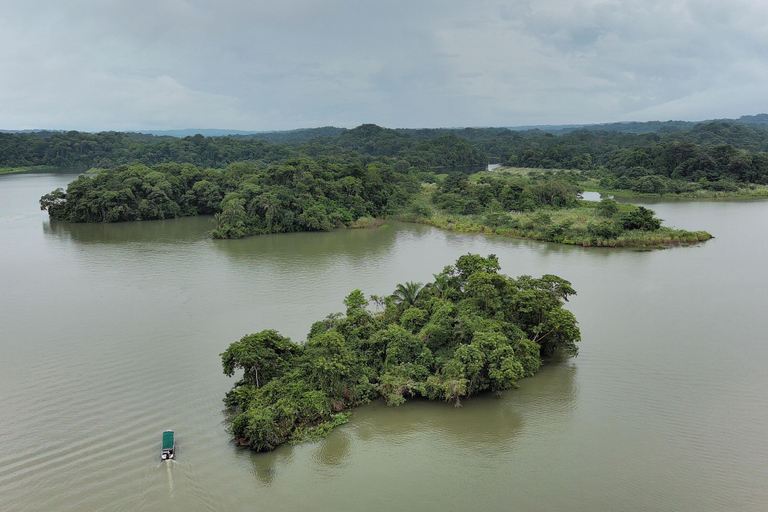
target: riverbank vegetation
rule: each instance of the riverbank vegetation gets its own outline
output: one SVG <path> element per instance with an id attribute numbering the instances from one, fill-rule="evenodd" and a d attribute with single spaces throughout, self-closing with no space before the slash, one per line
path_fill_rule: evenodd
<path id="1" fill-rule="evenodd" d="M 238 238 L 251 235 L 305 231 L 331 230 L 341 227 L 373 227 L 386 217 L 427 224 L 464 232 L 481 232 L 586 246 L 654 247 L 696 243 L 712 237 L 708 233 L 664 229 L 650 210 L 630 205 L 620 205 L 611 200 L 596 204 L 577 200 L 579 186 L 568 173 L 543 173 L 530 177 L 500 172 L 484 172 L 470 180 L 465 173 L 455 172 L 437 178 L 433 173 L 399 172 L 397 166 L 382 160 L 363 165 L 361 161 L 342 163 L 304 157 L 264 168 L 250 163 L 233 164 L 224 169 L 203 169 L 192 165 L 162 164 L 150 168 L 139 164 L 99 172 L 92 176 L 81 176 L 69 185 L 66 192 L 60 189 L 43 196 L 39 202 L 52 218 L 77 222 L 112 222 L 162 219 L 193 215 L 213 215 L 214 226 L 210 234 L 215 238 Z"/>
<path id="2" fill-rule="evenodd" d="M 653 210 L 628 204 L 621 204 L 610 198 L 598 202 L 578 200 L 578 194 L 583 191 L 575 172 L 534 171 L 517 169 L 511 172 L 502 169 L 492 172 L 484 172 L 467 177 L 460 173 L 453 173 L 445 177 L 440 184 L 424 185 L 420 198 L 398 217 L 402 220 L 421 223 L 461 232 L 480 232 L 574 245 L 612 247 L 656 247 L 693 244 L 711 239 L 711 235 L 704 231 L 677 230 L 661 226 L 661 220 L 654 217 Z"/>
<path id="3" fill-rule="evenodd" d="M 99 173 L 92 177 L 81 176 L 70 184 L 65 192 L 60 189 L 40 198 L 41 207 L 47 210 L 52 218 L 77 222 L 112 222 L 162 219 L 193 215 L 214 215 L 215 226 L 211 234 L 215 238 L 235 238 L 260 234 L 328 230 L 347 225 L 361 218 L 390 216 L 403 208 L 420 185 L 416 178 L 396 171 L 393 166 L 374 163 L 365 166 L 360 162 L 334 163 L 327 159 L 300 158 L 264 168 L 248 163 L 233 164 L 224 169 L 203 169 L 192 165 L 162 164 L 149 168 L 143 165 L 123 166 Z"/>
<path id="4" fill-rule="evenodd" d="M 615 131 L 582 128 L 553 134 L 537 130 L 515 131 L 504 128 L 414 130 L 394 130 L 366 124 L 352 130 L 330 128 L 244 136 L 179 138 L 109 132 L 98 134 L 66 133 L 0 134 L 0 166 L 55 165 L 105 169 L 92 180 L 78 179 L 69 190 L 54 191 L 40 201 L 53 218 L 85 223 L 154 219 L 203 214 L 216 215 L 213 237 L 234 238 L 255 234 L 334 229 L 370 218 L 398 218 L 464 231 L 477 231 L 589 246 L 655 246 L 699 242 L 711 235 L 658 228 L 648 223 L 636 228 L 627 220 L 633 207 L 621 205 L 615 215 L 576 201 L 580 189 L 691 198 L 768 197 L 768 125 L 719 121 L 692 125 L 676 123 L 634 124 L 605 127 Z M 472 178 L 466 186 L 450 173 L 457 170 L 467 177 L 491 161 L 502 163 L 507 168 L 526 168 L 521 172 L 496 172 Z"/>
<path id="5" fill-rule="evenodd" d="M 332 158 L 356 156 L 366 164 L 378 157 L 398 164 L 399 170 L 434 171 L 447 167 L 469 169 L 495 162 L 510 167 L 580 170 L 585 178 L 597 181 L 603 189 L 659 194 L 685 194 L 699 190 L 727 193 L 757 185 L 768 185 L 768 115 L 742 122 L 723 120 L 695 124 L 675 123 L 630 123 L 557 130 L 557 134 L 535 129 L 518 131 L 502 128 L 426 129 L 388 129 L 369 124 L 350 130 L 331 127 L 226 137 L 204 137 L 200 135 L 181 138 L 133 133 L 104 132 L 96 134 L 73 132 L 0 133 L 0 167 L 23 167 L 40 165 L 74 168 L 108 168 L 139 163 L 149 166 L 166 163 L 192 164 L 204 168 L 224 168 L 235 162 L 253 162 L 263 167 L 299 157 Z"/>
<path id="6" fill-rule="evenodd" d="M 243 374 L 223 400 L 234 414 L 230 429 L 236 439 L 257 451 L 268 451 L 286 442 L 299 442 L 326 433 L 335 425 L 345 422 L 351 408 L 380 398 L 395 406 L 413 397 L 447 401 L 459 406 L 462 399 L 484 392 L 499 392 L 516 387 L 519 379 L 531 376 L 541 367 L 544 358 L 556 352 L 576 355 L 580 334 L 574 315 L 562 306 L 574 292 L 569 282 L 555 276 L 509 278 L 501 274 L 497 257 L 466 254 L 435 276 L 433 282 L 426 284 L 410 282 L 399 285 L 390 297 L 366 296 L 358 289 L 345 298 L 346 313 L 333 314 L 313 324 L 305 344 L 298 344 L 270 329 L 249 335 L 230 345 L 221 355 L 225 375 Z M 368 310 L 371 301 L 376 307 L 376 313 Z"/>

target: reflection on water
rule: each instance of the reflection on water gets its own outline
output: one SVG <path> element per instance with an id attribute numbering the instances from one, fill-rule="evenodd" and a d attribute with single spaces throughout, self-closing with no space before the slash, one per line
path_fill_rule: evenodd
<path id="1" fill-rule="evenodd" d="M 290 467 L 294 464 L 293 445 L 285 445 L 272 452 L 264 453 L 255 453 L 246 448 L 237 448 L 243 456 L 249 459 L 253 472 L 260 483 L 266 486 L 271 484 L 279 477 L 281 473 L 287 472 Z"/>
<path id="2" fill-rule="evenodd" d="M 213 240 L 213 247 L 236 264 L 251 267 L 255 265 L 268 264 L 284 268 L 298 266 L 319 266 L 316 270 L 339 264 L 339 258 L 343 259 L 341 264 L 351 264 L 356 265 L 375 264 L 376 259 L 392 249 L 397 240 L 397 231 L 387 226 L 371 229 L 341 229 L 329 232 L 314 232 L 256 236 L 235 240 Z"/>
<path id="3" fill-rule="evenodd" d="M 313 459 L 318 466 L 330 469 L 343 467 L 349 464 L 351 454 L 352 442 L 346 429 L 340 429 L 334 435 L 321 441 L 318 448 L 313 452 Z"/>
<path id="4" fill-rule="evenodd" d="M 83 244 L 127 244 L 139 242 L 166 243 L 175 244 L 179 243 L 197 241 L 205 237 L 207 232 L 213 229 L 208 215 L 198 217 L 188 217 L 158 221 L 126 222 L 109 224 L 105 223 L 75 223 L 52 219 L 48 222 L 43 224 L 43 230 L 46 235 L 54 236 L 64 241 L 72 241 Z"/>
<path id="5" fill-rule="evenodd" d="M 462 457 L 465 471 L 472 471 L 473 466 L 495 460 L 500 464 L 513 460 L 518 436 L 522 433 L 534 431 L 561 430 L 567 424 L 577 405 L 576 368 L 569 360 L 562 361 L 554 360 L 544 366 L 536 378 L 522 380 L 520 389 L 504 391 L 500 398 L 487 394 L 465 399 L 459 409 L 450 403 L 413 399 L 400 406 L 392 407 L 378 401 L 354 410 L 352 421 L 335 429 L 326 439 L 302 445 L 301 450 L 308 450 L 312 469 L 322 474 L 344 474 L 354 463 L 355 451 L 373 452 L 373 456 L 385 458 L 394 451 L 402 453 L 398 461 L 405 466 L 415 463 L 425 452 L 450 453 Z M 296 446 L 281 446 L 273 452 L 253 456 L 254 470 L 262 483 L 272 484 L 280 474 L 286 474 L 295 460 Z"/>

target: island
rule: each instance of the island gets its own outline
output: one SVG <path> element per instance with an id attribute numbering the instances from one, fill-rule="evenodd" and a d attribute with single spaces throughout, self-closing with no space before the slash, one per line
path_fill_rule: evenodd
<path id="1" fill-rule="evenodd" d="M 498 171 L 482 171 L 468 175 L 460 170 L 441 175 L 411 171 L 385 160 L 378 160 L 365 164 L 362 158 L 349 155 L 341 161 L 308 157 L 294 158 L 265 167 L 256 163 L 238 162 L 221 169 L 205 169 L 189 164 L 126 165 L 80 176 L 64 190 L 58 189 L 41 197 L 40 204 L 52 219 L 74 222 L 114 222 L 163 219 L 194 215 L 212 215 L 214 226 L 210 233 L 211 237 L 225 239 L 256 235 L 305 231 L 327 231 L 342 227 L 376 226 L 374 219 L 394 219 L 431 225 L 450 230 L 487 233 L 589 247 L 664 247 L 702 242 L 712 237 L 708 232 L 679 230 L 663 227 L 652 210 L 607 199 L 600 203 L 578 200 L 583 187 L 565 173 L 542 172 L 525 175 Z"/>
<path id="2" fill-rule="evenodd" d="M 230 429 L 237 442 L 257 451 L 271 451 L 281 444 L 301 442 L 322 436 L 349 419 L 350 409 L 380 398 L 395 407 L 412 397 L 446 401 L 460 407 L 462 399 L 481 393 L 497 393 L 517 387 L 517 380 L 534 375 L 548 356 L 557 353 L 575 356 L 581 335 L 574 315 L 562 306 L 575 292 L 568 281 L 553 275 L 523 276 L 514 279 L 499 273 L 500 266 L 496 255 L 465 254 L 426 284 L 410 282 L 398 285 L 391 296 L 366 298 L 361 290 L 354 290 L 345 298 L 346 313 L 333 314 L 313 324 L 305 343 L 297 344 L 273 330 L 264 330 L 235 341 L 221 354 L 224 373 L 229 376 L 242 375 L 223 400 L 233 413 Z M 373 302 L 376 312 L 367 309 Z"/>
<path id="3" fill-rule="evenodd" d="M 0 167 L 12 170 L 46 166 L 91 169 L 91 174 L 41 198 L 41 205 L 53 219 L 74 222 L 114 222 L 171 218 L 190 215 L 214 215 L 213 238 L 234 238 L 263 234 L 377 225 L 372 219 L 400 219 L 463 232 L 481 232 L 589 247 L 661 247 L 696 244 L 712 237 L 708 232 L 667 229 L 650 209 L 608 201 L 604 204 L 578 201 L 581 190 L 687 198 L 768 198 L 768 117 L 751 118 L 693 123 L 623 123 L 559 129 L 515 131 L 507 128 L 389 129 L 366 123 L 351 130 L 331 127 L 226 137 L 174 137 L 112 132 L 95 134 L 67 133 L 0 134 Z M 490 161 L 502 167 L 487 171 Z"/>

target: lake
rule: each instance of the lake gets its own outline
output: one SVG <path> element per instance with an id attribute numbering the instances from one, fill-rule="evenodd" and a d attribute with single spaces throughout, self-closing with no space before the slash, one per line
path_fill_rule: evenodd
<path id="1" fill-rule="evenodd" d="M 704 511 L 761 511 L 768 502 L 768 370 L 768 202 L 665 202 L 649 205 L 671 227 L 710 231 L 716 238 L 694 247 L 652 251 L 574 247 L 485 236 L 455 234 L 424 226 L 395 223 L 380 229 L 262 236 L 230 241 L 206 238 L 212 225 L 207 217 L 106 225 L 51 222 L 38 206 L 38 197 L 73 180 L 74 174 L 0 175 L 0 511 L 163 510 L 349 510 Z M 301 342 L 314 321 L 344 310 L 343 298 L 356 287 L 368 294 L 389 295 L 403 281 L 426 281 L 465 253 L 497 254 L 504 273 L 513 276 L 555 274 L 571 281 L 578 293 L 567 306 L 578 318 L 583 335 L 578 358 L 551 361 L 534 377 L 520 381 L 520 389 L 464 400 L 462 408 L 416 400 L 394 409 L 378 402 L 355 410 L 350 422 L 334 430 L 326 440 L 256 454 L 235 446 L 227 432 L 227 415 L 221 400 L 233 382 L 222 373 L 219 354 L 244 335 L 270 328 Z M 160 463 L 161 433 L 168 428 L 176 430 L 179 463 Z"/>

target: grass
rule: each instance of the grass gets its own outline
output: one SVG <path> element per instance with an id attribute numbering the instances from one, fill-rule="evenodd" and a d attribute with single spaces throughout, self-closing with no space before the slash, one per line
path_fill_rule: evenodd
<path id="1" fill-rule="evenodd" d="M 633 230 L 623 230 L 616 228 L 613 220 L 602 217 L 595 202 L 580 201 L 578 206 L 570 208 L 542 208 L 528 212 L 495 212 L 476 215 L 457 215 L 440 210 L 430 203 L 428 199 L 429 193 L 425 190 L 423 197 L 416 205 L 393 217 L 399 220 L 433 226 L 451 231 L 465 233 L 480 233 L 590 247 L 664 248 L 673 246 L 692 245 L 711 239 L 712 235 L 704 231 L 675 230 L 666 226 L 653 231 Z M 610 236 L 600 236 L 595 233 L 595 226 L 608 225 L 612 227 L 614 233 Z M 620 213 L 633 209 L 633 205 L 619 205 Z"/>
<path id="2" fill-rule="evenodd" d="M 731 199 L 761 199 L 768 198 L 768 186 L 762 185 L 750 184 L 736 191 L 723 191 L 705 190 L 701 189 L 689 192 L 657 194 L 641 193 L 628 190 L 615 190 L 602 188 L 592 183 L 580 183 L 583 188 L 587 191 L 599 192 L 603 195 L 610 195 L 624 197 L 640 197 L 672 199 L 708 200 Z"/>
<path id="3" fill-rule="evenodd" d="M 359 219 L 348 224 L 347 228 L 358 229 L 372 229 L 382 227 L 384 224 L 384 220 L 376 218 L 368 217 L 360 217 Z"/>

